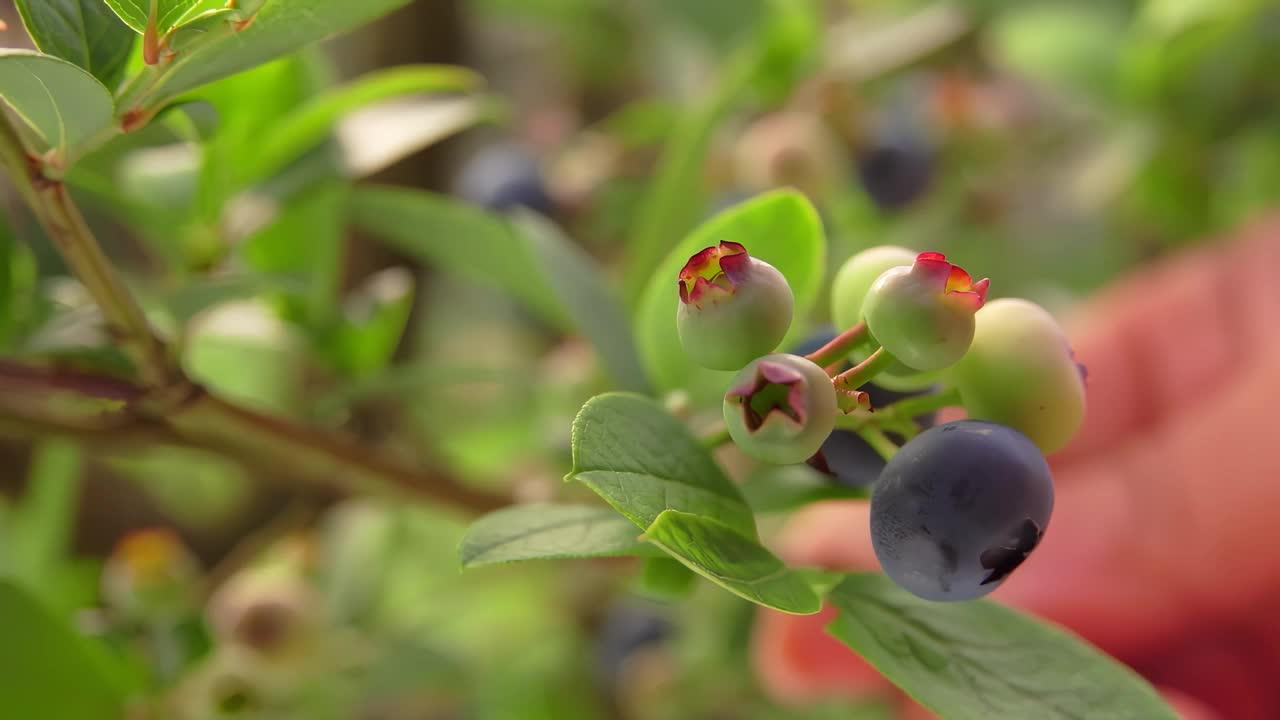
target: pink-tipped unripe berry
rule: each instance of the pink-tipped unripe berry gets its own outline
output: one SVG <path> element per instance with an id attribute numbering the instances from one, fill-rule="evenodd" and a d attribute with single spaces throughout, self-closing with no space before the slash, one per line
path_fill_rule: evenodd
<path id="1" fill-rule="evenodd" d="M 761 461 L 776 464 L 792 464 L 805 461 L 816 453 L 833 429 L 837 413 L 837 402 L 834 386 L 823 369 L 807 359 L 795 355 L 771 354 L 754 361 L 735 376 L 724 398 L 723 414 L 731 439 L 747 454 Z"/>
<path id="2" fill-rule="evenodd" d="M 680 272 L 678 281 L 680 301 L 677 313 L 677 329 L 683 347 L 690 358 L 700 365 L 714 370 L 738 370 L 752 360 L 775 349 L 791 325 L 794 299 L 785 277 L 772 265 L 750 256 L 741 244 L 726 241 L 695 253 Z"/>
<path id="3" fill-rule="evenodd" d="M 985 279 L 974 282 L 965 270 L 947 261 L 942 253 L 922 252 L 911 266 L 893 268 L 880 275 L 870 288 L 864 300 L 863 313 L 871 335 L 905 366 L 920 371 L 941 370 L 958 362 L 968 349 L 974 334 L 974 315 L 985 301 L 989 281 Z"/>

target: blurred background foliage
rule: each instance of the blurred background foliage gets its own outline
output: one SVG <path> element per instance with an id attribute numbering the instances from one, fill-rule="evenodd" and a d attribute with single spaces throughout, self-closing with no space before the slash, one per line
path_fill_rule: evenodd
<path id="1" fill-rule="evenodd" d="M 68 179 L 95 229 L 195 378 L 250 406 L 350 433 L 456 481 L 529 501 L 567 496 L 569 421 L 585 399 L 608 388 L 645 386 L 625 328 L 577 307 L 601 288 L 616 289 L 627 313 L 663 255 L 700 220 L 761 190 L 793 185 L 814 200 L 828 232 L 831 269 L 855 250 L 884 242 L 945 251 L 993 282 L 996 295 L 1022 295 L 1061 312 L 1111 278 L 1173 249 L 1212 238 L 1280 201 L 1280 8 L 1264 0 L 844 0 L 423 0 L 360 32 L 205 87 L 152 123 L 85 158 Z M 700 587 L 663 564 L 604 561 L 489 568 L 460 575 L 455 551 L 467 518 L 455 508 L 408 506 L 287 484 L 204 451 L 168 446 L 88 452 L 60 441 L 0 443 L 0 638 L 0 690 L 5 718 L 107 718 L 124 701 L 141 717 L 433 719 L 888 718 L 876 703 L 787 710 L 765 700 L 747 664 L 751 611 L 742 600 Z M 5 355 L 111 370 L 127 367 L 100 332 L 95 309 L 14 195 L 0 224 L 0 345 Z M 389 70 L 394 64 L 442 62 L 465 69 Z M 10 7 L 6 45 L 27 44 Z"/>

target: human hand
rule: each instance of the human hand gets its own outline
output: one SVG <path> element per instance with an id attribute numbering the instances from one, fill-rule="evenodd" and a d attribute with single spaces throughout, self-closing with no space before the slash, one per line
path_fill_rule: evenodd
<path id="1" fill-rule="evenodd" d="M 1068 329 L 1079 360 L 1088 367 L 1088 410 L 1083 428 L 1071 445 L 1050 459 L 1058 489 L 1054 514 L 1040 547 L 992 597 L 1065 626 L 1136 669 L 1162 690 L 1187 719 L 1247 720 L 1280 718 L 1280 615 L 1270 601 L 1280 590 L 1280 519 L 1280 444 L 1271 425 L 1280 391 L 1280 217 L 1249 227 L 1227 245 L 1205 247 L 1143 270 L 1098 295 Z M 758 620 L 753 659 L 764 687 L 781 700 L 797 702 L 820 697 L 889 694 L 889 686 L 871 667 L 822 631 L 832 614 L 798 617 L 764 610 Z M 795 515 L 779 539 L 779 552 L 792 564 L 851 570 L 878 569 L 870 542 L 866 502 L 817 504 Z M 904 702 L 904 717 L 929 717 L 918 708 Z"/>

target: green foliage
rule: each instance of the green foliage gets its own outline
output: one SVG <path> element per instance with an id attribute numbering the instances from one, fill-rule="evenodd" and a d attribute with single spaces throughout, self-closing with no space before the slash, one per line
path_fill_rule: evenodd
<path id="1" fill-rule="evenodd" d="M 65 155 L 69 148 L 73 148 L 111 126 L 113 108 L 111 94 L 93 75 L 66 61 L 50 56 L 23 50 L 0 49 L 0 96 L 28 125 L 39 137 L 44 146 Z"/>
<path id="2" fill-rule="evenodd" d="M 459 548 L 460 561 L 465 568 L 492 564 L 535 559 L 625 556 L 651 554 L 653 550 L 642 545 L 636 527 L 627 519 L 608 508 L 570 505 L 532 504 L 509 507 L 487 515 L 471 525 Z"/>
<path id="3" fill-rule="evenodd" d="M 136 37 L 111 11 L 103 0 L 17 0 L 16 5 L 24 24 L 36 45 L 41 51 L 72 63 L 87 71 L 108 88 L 114 88 L 122 78 Z"/>
<path id="4" fill-rule="evenodd" d="M 679 300 L 676 281 L 679 271 L 694 253 L 723 239 L 730 239 L 747 247 L 751 255 L 773 265 L 786 277 L 794 295 L 796 317 L 803 317 L 814 304 L 823 281 L 826 247 L 821 221 L 811 203 L 797 192 L 779 191 L 763 195 L 724 211 L 708 220 L 680 241 L 668 254 L 651 277 L 641 298 L 636 317 L 636 341 L 643 361 L 656 385 L 665 390 L 687 387 L 693 390 L 708 389 L 718 394 L 731 375 L 698 368 L 686 355 L 681 345 L 674 320 Z"/>
<path id="5" fill-rule="evenodd" d="M 0 693 L 4 698 L 5 712 L 15 717 L 47 718 L 51 720 L 117 720 L 123 708 L 126 690 L 104 650 L 75 634 L 63 618 L 56 617 L 23 590 L 9 581 L 0 580 L 0 633 L 6 640 L 0 647 Z"/>
<path id="6" fill-rule="evenodd" d="M 784 512 L 794 510 L 811 503 L 827 500 L 864 499 L 868 497 L 867 489 L 847 487 L 833 483 L 808 465 L 763 465 L 745 479 L 740 488 L 749 505 L 758 513 Z"/>
<path id="7" fill-rule="evenodd" d="M 214 8 L 224 3 L 213 0 L 105 0 L 105 2 L 127 25 L 140 34 L 145 33 L 149 24 L 153 11 L 158 35 L 163 36 L 172 29 L 201 10 Z"/>
<path id="8" fill-rule="evenodd" d="M 795 614 L 813 614 L 821 608 L 821 600 L 802 576 L 790 570 L 777 558 L 751 538 L 712 518 L 671 510 L 662 512 L 644 533 L 644 540 L 659 547 L 697 573 L 735 594 L 760 605 Z"/>
<path id="9" fill-rule="evenodd" d="M 753 515 L 738 491 L 708 453 L 679 421 L 673 418 L 657 403 L 639 395 L 613 393 L 595 397 L 583 407 L 573 423 L 573 468 L 567 477 L 584 483 L 643 530 L 649 528 L 665 510 L 674 510 L 714 519 L 749 539 L 757 537 Z"/>
<path id="10" fill-rule="evenodd" d="M 828 631 L 868 660 L 889 679 L 927 707 L 952 720 L 991 718 L 993 712 L 1006 717 L 1040 717 L 1061 720 L 1084 718 L 1172 718 L 1177 717 L 1151 687 L 1126 668 L 1070 634 L 986 600 L 957 603 L 931 603 L 911 596 L 881 574 L 851 575 L 828 596 L 841 613 Z"/>

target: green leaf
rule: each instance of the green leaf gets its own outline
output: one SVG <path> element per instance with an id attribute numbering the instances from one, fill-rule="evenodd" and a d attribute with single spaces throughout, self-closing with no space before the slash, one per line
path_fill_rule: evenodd
<path id="1" fill-rule="evenodd" d="M 470 526 L 459 547 L 459 557 L 464 568 L 525 560 L 656 555 L 654 549 L 641 544 L 635 525 L 609 508 L 603 507 L 547 504 L 528 504 L 509 507 L 481 517 Z"/>
<path id="2" fill-rule="evenodd" d="M 547 283 L 574 324 L 593 344 L 606 371 L 619 389 L 640 392 L 648 391 L 648 382 L 640 364 L 629 322 L 621 301 L 608 283 L 607 274 L 581 247 L 575 244 L 552 222 L 532 212 L 522 211 L 515 215 L 515 224 L 537 261 L 537 269 L 545 276 Z"/>
<path id="3" fill-rule="evenodd" d="M 243 170 L 242 181 L 248 186 L 273 175 L 289 163 L 330 136 L 338 121 L 347 114 L 364 106 L 411 94 L 457 92 L 473 89 L 481 84 L 481 78 L 473 72 L 464 68 L 439 65 L 414 65 L 397 67 L 368 74 L 344 86 L 330 90 L 313 98 L 269 127 L 255 145 L 255 153 L 248 158 L 248 167 Z"/>
<path id="4" fill-rule="evenodd" d="M 677 599 L 687 596 L 695 587 L 698 576 L 681 562 L 665 556 L 649 558 L 645 561 L 638 579 L 639 592 L 661 599 Z M 652 548 L 652 545 L 641 545 L 645 548 Z M 634 528 L 628 521 L 628 525 L 634 532 Z"/>
<path id="5" fill-rule="evenodd" d="M 704 370 L 694 365 L 686 356 L 680 343 L 675 323 L 678 301 L 676 277 L 689 257 L 702 248 L 727 240 L 743 244 L 751 255 L 772 264 L 787 278 L 795 297 L 795 317 L 803 318 L 816 299 L 822 283 L 826 249 L 825 237 L 817 211 L 803 195 L 793 191 L 777 191 L 767 193 L 717 214 L 688 235 L 668 254 L 650 280 L 637 311 L 636 325 L 637 343 L 644 366 L 660 390 L 672 390 L 684 387 L 722 390 L 730 374 Z"/>
<path id="6" fill-rule="evenodd" d="M 412 311 L 414 296 L 414 281 L 412 273 L 403 268 L 393 267 L 381 271 L 370 277 L 344 303 L 344 313 L 333 330 L 322 339 L 322 353 L 349 377 L 367 377 L 386 369 L 399 345 Z"/>
<path id="7" fill-rule="evenodd" d="M 162 37 L 170 30 L 197 12 L 225 5 L 225 0 L 105 0 L 106 5 L 122 20 L 130 27 L 139 34 L 145 33 L 147 27 L 152 4 L 155 4 L 158 36 Z"/>
<path id="8" fill-rule="evenodd" d="M 168 100 L 208 83 L 227 77 L 279 57 L 286 56 L 314 42 L 358 27 L 410 2 L 406 0 L 271 0 L 258 11 L 252 24 L 237 32 L 210 32 L 209 37 L 195 48 L 183 52 L 165 67 L 151 66 L 145 72 L 151 76 L 121 97 L 121 106 L 127 109 L 162 106 Z M 119 4 L 138 3 L 143 0 L 111 0 Z M 211 21 L 225 23 L 225 19 L 215 16 Z"/>
<path id="9" fill-rule="evenodd" d="M 60 621 L 23 591 L 9 582 L 0 580 L 0 634 L 5 640 L 0 646 L 0 697 L 4 697 L 4 713 L 7 717 L 49 720 L 116 720 L 122 716 L 124 687 L 102 650 L 74 633 L 68 621 Z"/>
<path id="10" fill-rule="evenodd" d="M 827 629 L 919 702 L 948 720 L 986 720 L 993 717 L 1034 718 L 1041 720 L 1155 720 L 1178 717 L 1149 685 L 1131 670 L 1066 631 L 986 600 L 938 604 L 913 597 L 880 573 L 851 574 L 828 597 L 841 613 Z"/>
<path id="11" fill-rule="evenodd" d="M 34 592 L 42 594 L 58 582 L 57 576 L 68 556 L 70 550 L 77 503 L 81 468 L 81 454 L 75 446 L 64 442 L 50 441 L 40 445 L 34 455 L 29 478 L 28 490 L 11 515 L 5 552 L 10 557 L 9 568 L 12 576 Z"/>
<path id="12" fill-rule="evenodd" d="M 30 51 L 5 48 L 0 50 L 0 96 L 31 128 L 47 146 L 62 153 L 111 126 L 113 113 L 112 96 L 97 79 L 77 66 L 64 60 Z"/>
<path id="13" fill-rule="evenodd" d="M 670 510 L 661 513 L 643 535 L 643 540 L 657 546 L 690 569 L 735 594 L 757 604 L 794 614 L 814 614 L 821 608 L 821 600 L 804 576 L 788 569 L 784 563 L 753 539 L 746 537 L 714 519 Z"/>
<path id="14" fill-rule="evenodd" d="M 43 52 L 70 62 L 86 70 L 109 88 L 116 87 L 124 73 L 136 36 L 101 0 L 16 0 L 16 5 L 25 26 L 36 46 Z"/>
<path id="15" fill-rule="evenodd" d="M 585 404 L 574 421 L 572 431 L 573 469 L 569 476 L 584 483 L 642 529 L 649 528 L 662 512 L 671 509 L 716 519 L 745 537 L 756 538 L 754 518 L 751 510 L 708 452 L 686 428 L 657 402 L 648 398 L 627 393 L 610 393 L 594 397 Z"/>
<path id="16" fill-rule="evenodd" d="M 773 466 L 765 465 L 754 472 L 741 484 L 741 491 L 748 503 L 757 513 L 790 511 L 811 503 L 828 500 L 868 498 L 868 489 L 843 486 L 826 479 L 819 472 L 804 464 L 798 465 Z"/>
<path id="17" fill-rule="evenodd" d="M 529 270 L 541 266 L 529 245 L 505 220 L 479 209 L 442 196 L 417 190 L 374 186 L 357 188 L 352 196 L 351 211 L 354 224 L 386 241 L 403 252 L 445 270 L 508 292 L 550 322 L 563 328 L 569 325 L 564 309 L 544 274 Z"/>

